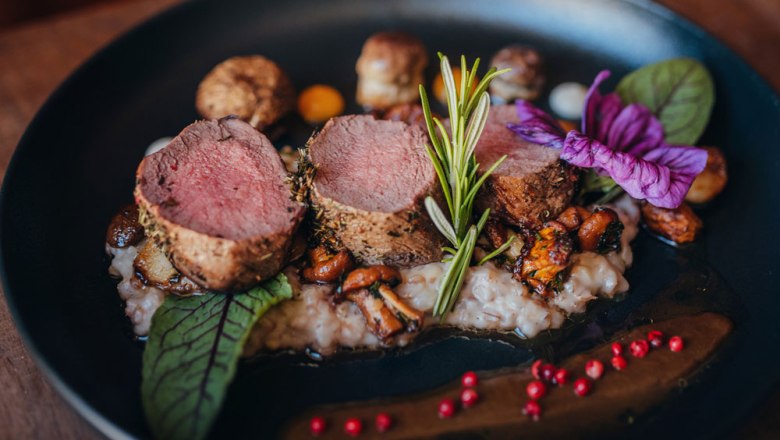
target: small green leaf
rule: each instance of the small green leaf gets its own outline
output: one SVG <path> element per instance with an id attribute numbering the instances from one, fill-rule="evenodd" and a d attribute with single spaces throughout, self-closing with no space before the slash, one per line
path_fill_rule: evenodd
<path id="1" fill-rule="evenodd" d="M 582 193 L 602 192 L 604 193 L 608 192 L 617 185 L 611 177 L 600 175 L 592 169 L 587 169 L 583 175 L 582 184 Z"/>
<path id="2" fill-rule="evenodd" d="M 658 117 L 664 128 L 666 142 L 673 145 L 695 145 L 704 131 L 709 120 L 715 98 L 714 85 L 710 74 L 706 68 L 696 60 L 685 58 L 678 58 L 665 61 L 643 67 L 631 73 L 622 79 L 616 89 L 624 103 L 640 103 L 646 106 Z"/>
<path id="3" fill-rule="evenodd" d="M 206 436 L 221 407 L 227 387 L 233 379 L 244 343 L 256 321 L 272 306 L 292 296 L 292 289 L 285 275 L 281 274 L 244 293 L 231 295 L 214 293 L 188 297 L 168 296 L 154 315 L 143 359 L 142 399 L 146 416 L 155 437 L 167 439 L 200 439 Z"/>

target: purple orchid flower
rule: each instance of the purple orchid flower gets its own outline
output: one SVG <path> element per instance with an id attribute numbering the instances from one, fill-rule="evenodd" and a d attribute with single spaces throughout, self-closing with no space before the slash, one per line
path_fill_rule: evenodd
<path id="1" fill-rule="evenodd" d="M 610 71 L 602 71 L 597 75 L 586 96 L 582 122 L 582 134 L 574 129 L 567 134 L 552 117 L 526 101 L 517 101 L 517 112 L 521 123 L 509 123 L 507 127 L 525 140 L 561 150 L 560 158 L 580 168 L 592 168 L 601 174 L 607 174 L 632 197 L 646 200 L 653 205 L 664 208 L 676 208 L 681 204 L 695 177 L 704 169 L 707 159 L 707 150 L 689 146 L 673 146 L 665 143 L 663 127 L 659 120 L 643 105 L 634 103 L 624 106 L 618 94 L 612 93 L 602 96 L 598 88 L 610 75 Z"/>

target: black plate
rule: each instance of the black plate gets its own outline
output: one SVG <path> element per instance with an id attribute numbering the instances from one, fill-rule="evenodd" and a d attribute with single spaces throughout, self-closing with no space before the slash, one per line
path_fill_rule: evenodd
<path id="1" fill-rule="evenodd" d="M 130 200 L 135 167 L 150 140 L 174 134 L 197 117 L 192 106 L 197 83 L 212 66 L 231 55 L 260 53 L 278 61 L 300 87 L 316 82 L 335 84 L 351 96 L 355 81 L 354 64 L 365 37 L 378 30 L 398 27 L 419 35 L 431 50 L 488 58 L 499 46 L 518 41 L 534 44 L 548 57 L 549 84 L 571 79 L 586 83 L 604 66 L 613 69 L 616 78 L 640 65 L 681 54 L 701 59 L 710 69 L 717 84 L 717 104 L 704 142 L 724 147 L 732 176 L 726 192 L 702 213 L 708 229 L 695 249 L 738 295 L 738 301 L 721 301 L 720 306 L 736 319 L 737 328 L 725 360 L 714 364 L 708 382 L 674 400 L 657 415 L 646 420 L 641 431 L 706 438 L 731 432 L 780 379 L 780 333 L 779 250 L 776 229 L 780 221 L 780 147 L 780 103 L 771 89 L 737 57 L 699 29 L 657 5 L 614 1 L 544 0 L 514 1 L 316 1 L 308 1 L 223 3 L 216 1 L 191 1 L 148 22 L 99 53 L 73 75 L 46 103 L 24 135 L 6 175 L 2 195 L 2 251 L 5 291 L 20 330 L 37 361 L 58 390 L 91 422 L 110 437 L 148 436 L 139 399 L 141 345 L 132 340 L 113 281 L 106 276 L 107 259 L 103 252 L 105 227 L 118 206 Z M 529 360 L 531 352 L 483 340 L 450 339 L 417 350 L 311 368 L 283 359 L 243 364 L 215 433 L 257 437 L 273 432 L 285 418 L 310 404 L 408 393 L 443 384 L 467 369 L 488 369 Z M 633 287 L 629 299 L 602 316 L 618 323 L 678 276 L 681 254 L 643 235 L 636 243 L 636 265 L 629 275 Z"/>

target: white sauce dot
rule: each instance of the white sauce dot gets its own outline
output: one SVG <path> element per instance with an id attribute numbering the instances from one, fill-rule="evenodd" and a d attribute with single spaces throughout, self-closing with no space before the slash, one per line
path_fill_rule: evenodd
<path id="1" fill-rule="evenodd" d="M 588 90 L 584 85 L 573 82 L 567 82 L 557 85 L 551 92 L 549 100 L 550 106 L 554 112 L 564 119 L 576 120 L 581 118 L 585 99 Z"/>
<path id="2" fill-rule="evenodd" d="M 156 140 L 150 144 L 147 148 L 145 152 L 145 156 L 148 156 L 157 152 L 165 147 L 170 143 L 173 138 L 171 137 L 163 137 Z"/>

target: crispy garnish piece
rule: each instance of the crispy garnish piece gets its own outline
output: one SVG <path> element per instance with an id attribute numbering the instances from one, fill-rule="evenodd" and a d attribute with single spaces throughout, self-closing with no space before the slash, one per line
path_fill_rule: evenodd
<path id="1" fill-rule="evenodd" d="M 381 296 L 375 295 L 367 288 L 354 290 L 346 294 L 347 299 L 356 304 L 365 318 L 366 324 L 371 332 L 383 341 L 404 330 L 404 325 L 383 300 Z"/>
<path id="2" fill-rule="evenodd" d="M 710 201 L 723 191 L 728 181 L 727 169 L 725 157 L 720 149 L 713 147 L 704 147 L 708 153 L 708 158 L 705 169 L 696 177 L 687 194 L 685 200 L 692 203 L 704 203 Z"/>
<path id="3" fill-rule="evenodd" d="M 388 283 L 386 284 L 394 285 L 401 281 L 401 273 L 396 269 L 388 266 L 380 265 L 375 265 L 356 269 L 350 272 L 345 279 L 342 285 L 342 292 L 345 293 L 363 288 L 367 288 L 378 282 Z"/>
<path id="4" fill-rule="evenodd" d="M 544 224 L 541 230 L 537 232 L 534 242 L 527 256 L 517 261 L 520 265 L 520 280 L 525 282 L 531 286 L 533 290 L 542 295 L 547 295 L 557 286 L 553 284 L 561 283 L 564 271 L 568 266 L 574 246 L 568 230 L 564 225 L 556 221 L 549 221 Z"/>
<path id="5" fill-rule="evenodd" d="M 601 207 L 596 209 L 593 213 L 583 220 L 577 233 L 580 246 L 583 251 L 590 251 L 605 254 L 620 249 L 621 245 L 620 240 L 624 226 L 620 220 L 616 212 L 608 208 Z"/>
<path id="6" fill-rule="evenodd" d="M 585 208 L 581 206 L 573 205 L 565 209 L 558 217 L 556 221 L 562 224 L 571 231 L 579 228 L 583 221 L 592 214 Z"/>
<path id="7" fill-rule="evenodd" d="M 353 262 L 348 251 L 341 251 L 335 254 L 331 254 L 324 246 L 319 246 L 309 251 L 309 257 L 310 267 L 304 268 L 302 274 L 304 279 L 310 282 L 323 283 L 332 283 L 336 282 L 348 271 L 353 267 Z"/>
<path id="8" fill-rule="evenodd" d="M 192 281 L 181 274 L 173 265 L 162 249 L 151 240 L 147 240 L 139 250 L 133 264 L 137 276 L 145 285 L 155 287 L 165 291 L 181 294 L 186 294 L 201 290 L 201 288 Z"/>
<path id="9" fill-rule="evenodd" d="M 694 241 L 703 227 L 702 221 L 693 211 L 688 204 L 682 203 L 678 208 L 672 209 L 668 209 L 656 207 L 648 203 L 643 203 L 641 209 L 642 215 L 645 222 L 649 229 L 672 241 L 679 244 L 688 243 Z"/>

